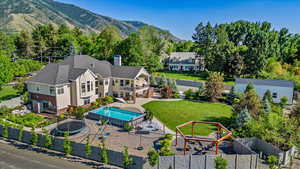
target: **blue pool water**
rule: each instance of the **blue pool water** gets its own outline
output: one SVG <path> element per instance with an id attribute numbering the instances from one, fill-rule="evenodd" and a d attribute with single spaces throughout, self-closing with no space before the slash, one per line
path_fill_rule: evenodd
<path id="1" fill-rule="evenodd" d="M 132 112 L 125 110 L 120 109 L 111 107 L 101 107 L 103 108 L 96 109 L 91 111 L 91 113 L 93 113 L 112 118 L 121 120 L 128 121 L 135 119 L 143 115 L 144 114 L 133 112 Z"/>

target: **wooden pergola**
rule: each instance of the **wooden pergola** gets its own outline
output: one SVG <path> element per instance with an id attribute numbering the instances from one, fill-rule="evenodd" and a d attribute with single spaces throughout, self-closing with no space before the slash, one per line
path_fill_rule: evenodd
<path id="1" fill-rule="evenodd" d="M 183 137 L 184 141 L 184 156 L 186 153 L 186 149 L 187 143 L 191 141 L 204 142 L 208 142 L 213 143 L 216 147 L 216 154 L 218 154 L 219 148 L 219 144 L 224 140 L 232 136 L 233 136 L 232 132 L 222 125 L 221 123 L 217 122 L 196 121 L 195 121 L 190 121 L 176 127 L 176 147 L 178 143 L 178 134 L 179 134 Z M 194 127 L 198 124 L 208 124 L 213 125 L 217 127 L 217 136 L 215 139 L 203 138 L 195 137 L 195 131 Z M 187 126 L 190 126 L 188 125 L 192 125 L 192 136 L 184 135 L 180 128 Z M 223 131 L 227 135 L 222 136 Z"/>

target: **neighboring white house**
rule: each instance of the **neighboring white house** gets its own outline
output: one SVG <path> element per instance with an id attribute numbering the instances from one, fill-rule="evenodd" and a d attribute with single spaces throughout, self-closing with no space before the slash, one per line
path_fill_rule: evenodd
<path id="1" fill-rule="evenodd" d="M 170 56 L 165 59 L 165 63 L 167 64 L 169 70 L 172 71 L 202 71 L 204 70 L 203 61 L 201 58 L 195 57 L 197 56 L 195 52 L 172 52 Z"/>
<path id="2" fill-rule="evenodd" d="M 240 78 L 236 78 L 235 81 L 236 82 L 235 87 L 236 91 L 241 92 L 243 92 L 246 88 L 247 85 L 251 82 L 253 85 L 256 91 L 260 97 L 263 97 L 264 95 L 267 90 L 270 90 L 271 93 L 273 98 L 274 103 L 280 103 L 280 99 L 283 97 L 287 97 L 288 99 L 288 104 L 292 104 L 293 102 L 294 88 L 294 84 L 292 81 L 282 80 L 262 79 L 250 79 Z"/>

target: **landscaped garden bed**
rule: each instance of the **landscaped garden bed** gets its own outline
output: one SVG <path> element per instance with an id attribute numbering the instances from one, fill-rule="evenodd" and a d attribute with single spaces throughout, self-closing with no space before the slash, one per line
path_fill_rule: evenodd
<path id="1" fill-rule="evenodd" d="M 145 109 L 152 112 L 156 118 L 166 125 L 169 128 L 175 132 L 175 127 L 186 122 L 191 121 L 209 121 L 220 122 L 226 126 L 231 122 L 232 109 L 230 106 L 223 104 L 203 102 L 196 102 L 183 100 L 181 101 L 153 101 L 143 105 Z M 206 136 L 213 132 L 215 129 L 215 127 L 211 125 L 203 125 L 195 127 L 195 134 L 199 135 Z M 182 129 L 184 134 L 191 134 L 191 127 L 186 127 Z"/>

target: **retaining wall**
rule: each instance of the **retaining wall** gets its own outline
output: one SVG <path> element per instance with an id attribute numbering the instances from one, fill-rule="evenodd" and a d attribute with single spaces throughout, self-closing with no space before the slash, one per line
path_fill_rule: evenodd
<path id="1" fill-rule="evenodd" d="M 152 167 L 147 164 L 144 168 L 151 169 L 169 169 L 170 167 L 173 169 L 215 169 L 215 164 L 214 159 L 218 156 L 216 155 L 185 155 L 187 156 L 181 155 L 178 155 L 174 156 L 163 156 L 159 158 L 159 162 L 157 166 Z M 257 162 L 258 164 L 258 156 L 256 155 L 222 155 L 223 158 L 227 160 L 228 164 L 228 169 L 257 169 L 258 167 Z"/>
<path id="2" fill-rule="evenodd" d="M 90 156 L 86 156 L 85 153 L 85 144 L 75 142 L 71 141 L 72 148 L 72 152 L 71 155 L 80 157 L 96 161 L 100 161 L 100 149 L 99 147 L 91 146 L 92 151 Z M 121 167 L 123 167 L 122 158 L 123 160 L 123 154 L 124 153 L 111 150 L 108 150 L 109 162 L 109 164 Z M 53 143 L 51 149 L 56 151 L 63 152 L 64 152 L 63 144 L 64 140 L 62 138 L 54 137 L 53 138 Z M 131 155 L 135 164 L 130 168 L 135 169 L 142 169 L 144 165 L 147 161 L 142 157 Z M 8 131 L 8 138 L 14 140 L 18 140 L 19 132 L 21 130 L 14 128 L 10 128 L 9 126 Z M 23 136 L 21 142 L 29 144 L 31 143 L 31 132 L 23 130 Z M 37 144 L 37 146 L 42 147 L 44 146 L 45 140 L 45 136 L 42 134 L 38 134 L 39 140 Z M 3 127 L 1 124 L 0 126 L 0 135 L 2 136 L 3 131 Z"/>

